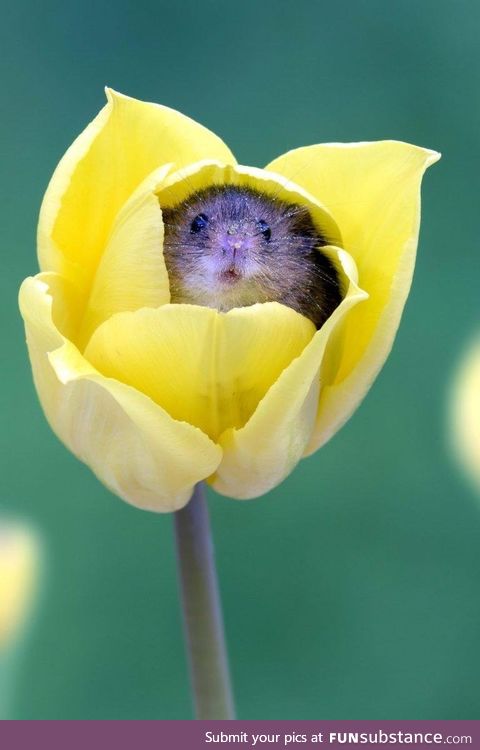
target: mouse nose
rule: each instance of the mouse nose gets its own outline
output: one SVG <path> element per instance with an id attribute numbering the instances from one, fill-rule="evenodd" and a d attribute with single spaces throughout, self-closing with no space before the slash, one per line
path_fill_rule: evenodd
<path id="1" fill-rule="evenodd" d="M 234 264 L 240 260 L 241 256 L 241 243 L 235 242 L 224 246 L 222 250 L 224 259 L 229 263 Z"/>
<path id="2" fill-rule="evenodd" d="M 246 246 L 245 238 L 239 235 L 235 229 L 231 228 L 227 230 L 227 234 L 222 245 L 222 253 L 226 261 L 232 264 L 238 263 L 240 261 L 244 259 Z"/>

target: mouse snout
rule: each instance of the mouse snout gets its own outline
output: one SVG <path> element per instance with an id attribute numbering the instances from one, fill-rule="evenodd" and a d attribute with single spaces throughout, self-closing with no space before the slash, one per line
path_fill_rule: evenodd
<path id="1" fill-rule="evenodd" d="M 245 259 L 248 249 L 248 239 L 239 232 L 229 229 L 225 235 L 221 244 L 222 254 L 224 261 L 230 265 L 235 266 L 241 265 Z"/>
<path id="2" fill-rule="evenodd" d="M 245 250 L 244 243 L 240 240 L 236 240 L 223 243 L 222 248 L 223 257 L 230 258 L 233 260 L 240 259 L 244 254 Z"/>

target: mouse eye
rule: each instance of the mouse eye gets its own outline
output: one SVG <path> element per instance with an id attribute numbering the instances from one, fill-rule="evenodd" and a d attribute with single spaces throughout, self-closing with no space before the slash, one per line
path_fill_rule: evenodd
<path id="1" fill-rule="evenodd" d="M 258 224 L 260 231 L 264 238 L 267 242 L 271 239 L 271 231 L 270 227 L 267 222 L 262 219 L 260 219 L 259 221 L 258 219 Z"/>
<path id="2" fill-rule="evenodd" d="M 190 228 L 192 233 L 197 233 L 206 227 L 208 223 L 208 218 L 205 214 L 201 213 L 195 217 L 191 223 L 191 227 Z"/>

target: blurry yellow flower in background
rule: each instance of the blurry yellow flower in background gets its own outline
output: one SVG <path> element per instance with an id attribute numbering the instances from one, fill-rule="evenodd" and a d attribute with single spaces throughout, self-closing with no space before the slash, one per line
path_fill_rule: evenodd
<path id="1" fill-rule="evenodd" d="M 476 335 L 466 351 L 455 374 L 450 401 L 450 434 L 455 453 L 460 464 L 480 490 L 480 334 Z"/>
<path id="2" fill-rule="evenodd" d="M 0 654 L 13 644 L 22 631 L 28 618 L 38 581 L 39 553 L 39 546 L 37 537 L 29 527 L 17 523 L 0 521 Z"/>
<path id="3" fill-rule="evenodd" d="M 19 296 L 36 387 L 46 416 L 57 435 L 114 492 L 135 506 L 158 511 L 176 510 L 189 501 L 194 484 L 205 479 L 219 492 L 239 499 L 261 495 L 280 483 L 302 457 L 313 453 L 337 431 L 357 407 L 389 354 L 411 283 L 420 221 L 420 184 L 425 169 L 439 158 L 438 153 L 400 142 L 317 145 L 290 151 L 262 169 L 240 166 L 220 138 L 188 118 L 168 108 L 131 99 L 109 90 L 107 105 L 68 150 L 58 166 L 44 198 L 37 234 L 41 273 L 24 281 Z M 194 191 L 221 184 L 251 187 L 267 195 L 307 207 L 316 226 L 329 237 L 330 246 L 322 249 L 337 267 L 344 299 L 318 332 L 309 319 L 274 301 L 222 312 L 206 307 L 170 303 L 169 280 L 162 252 L 163 228 L 161 207 L 172 208 Z"/>

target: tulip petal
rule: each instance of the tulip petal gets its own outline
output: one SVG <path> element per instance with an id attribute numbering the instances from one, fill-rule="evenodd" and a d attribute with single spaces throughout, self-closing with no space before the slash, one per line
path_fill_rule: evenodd
<path id="1" fill-rule="evenodd" d="M 276 486 L 287 476 L 302 457 L 314 428 L 318 402 L 324 380 L 335 375 L 335 361 L 333 357 L 324 357 L 326 348 L 331 346 L 334 352 L 342 350 L 342 325 L 357 305 L 368 297 L 355 283 L 356 274 L 355 265 L 346 252 L 338 248 L 328 247 L 323 249 L 343 272 L 343 281 L 347 291 L 342 302 L 297 358 L 287 367 L 267 393 L 250 419 L 242 429 L 231 429 L 222 434 L 219 441 L 224 451 L 223 459 L 215 474 L 209 481 L 219 493 L 238 499 L 246 499 L 259 496 Z"/>
<path id="2" fill-rule="evenodd" d="M 104 252 L 100 260 L 87 301 L 78 342 L 80 349 L 84 348 L 94 330 L 102 323 L 117 312 L 130 311 L 145 307 L 157 307 L 170 302 L 169 279 L 163 255 L 163 226 L 162 215 L 158 198 L 152 191 L 152 174 L 147 179 L 121 209 L 115 220 Z M 153 173 L 155 186 L 165 178 L 168 167 L 163 167 Z"/>
<path id="3" fill-rule="evenodd" d="M 20 291 L 20 306 L 26 327 L 27 339 L 36 387 L 46 416 L 54 431 L 76 456 L 89 465 L 100 480 L 115 493 L 128 502 L 141 508 L 162 512 L 175 510 L 188 503 L 194 484 L 212 474 L 221 459 L 221 449 L 197 428 L 175 420 L 146 396 L 124 384 L 106 378 L 95 370 L 64 334 L 76 325 L 75 291 L 67 281 L 56 274 L 42 274 L 24 281 Z"/>
<path id="4" fill-rule="evenodd" d="M 104 249 L 116 214 L 135 189 L 147 175 L 160 166 L 171 163 L 178 169 L 187 164 L 206 158 L 219 159 L 228 163 L 236 163 L 233 155 L 220 139 L 204 127 L 176 111 L 164 106 L 139 101 L 107 89 L 107 104 L 95 119 L 70 147 L 58 165 L 45 195 L 40 216 L 38 232 L 39 259 L 42 270 L 55 271 L 88 287 Z"/>
<path id="5" fill-rule="evenodd" d="M 375 143 L 329 144 L 301 148 L 287 153 L 270 163 L 266 168 L 293 180 L 311 193 L 326 206 L 337 222 L 343 238 L 343 246 L 348 249 L 357 264 L 360 284 L 369 294 L 368 301 L 354 310 L 345 321 L 344 344 L 341 364 L 333 381 L 325 385 L 320 402 L 316 427 L 307 453 L 311 453 L 328 440 L 350 416 L 366 393 L 390 351 L 410 286 L 413 272 L 420 220 L 420 185 L 425 169 L 441 157 L 436 152 L 396 141 L 384 141 Z"/>
<path id="6" fill-rule="evenodd" d="M 0 521 L 0 657 L 3 652 L 21 632 L 29 611 L 35 591 L 38 574 L 38 565 L 40 553 L 40 543 L 33 531 L 26 526 L 16 523 Z"/>
<path id="7" fill-rule="evenodd" d="M 314 335 L 315 329 L 311 321 L 289 308 L 277 303 L 265 303 L 242 308 L 235 308 L 226 313 L 200 306 L 178 304 L 114 315 L 95 331 L 84 355 L 103 374 L 129 384 L 150 397 L 176 419 L 183 420 L 200 428 L 214 440 L 229 426 L 241 427 L 248 420 L 267 391 L 292 360 L 299 355 Z"/>
<path id="8" fill-rule="evenodd" d="M 460 465 L 465 469 L 468 476 L 472 478 L 478 488 L 480 488 L 480 335 L 477 334 L 473 339 L 463 357 L 456 373 L 450 396 L 449 423 L 452 446 Z"/>

